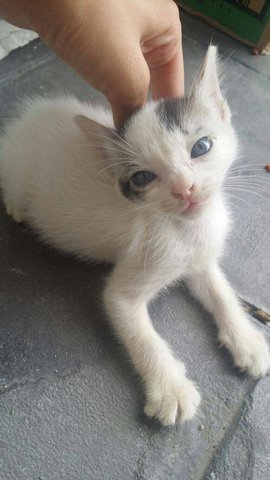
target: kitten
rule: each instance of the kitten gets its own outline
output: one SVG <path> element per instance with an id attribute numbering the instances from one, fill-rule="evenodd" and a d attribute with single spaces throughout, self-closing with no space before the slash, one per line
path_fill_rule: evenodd
<path id="1" fill-rule="evenodd" d="M 239 305 L 236 296 L 218 266 L 229 224 L 226 202 L 223 197 L 222 186 L 226 173 L 237 154 L 237 139 L 230 120 L 230 110 L 220 91 L 216 67 L 216 48 L 211 45 L 188 98 L 163 100 L 150 103 L 133 115 L 120 131 L 114 131 L 111 112 L 82 103 L 73 98 L 35 99 L 27 102 L 21 116 L 8 126 L 2 141 L 0 166 L 2 190 L 7 211 L 15 220 L 28 222 L 46 242 L 64 251 L 76 254 L 82 258 L 113 262 L 115 266 L 104 291 L 104 302 L 113 327 L 127 350 L 137 371 L 144 382 L 146 398 L 145 412 L 148 416 L 158 418 L 163 425 L 173 425 L 178 419 L 187 420 L 193 416 L 200 402 L 200 395 L 192 382 L 186 377 L 184 365 L 175 358 L 167 344 L 154 330 L 147 309 L 147 304 L 161 289 L 180 278 L 185 280 L 192 293 L 213 316 L 217 324 L 219 341 L 229 350 L 237 366 L 257 378 L 266 374 L 270 365 L 268 347 L 261 333 L 254 328 Z"/>

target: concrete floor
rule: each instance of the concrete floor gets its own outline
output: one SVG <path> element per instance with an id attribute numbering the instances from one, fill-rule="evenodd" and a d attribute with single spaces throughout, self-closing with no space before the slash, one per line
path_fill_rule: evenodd
<path id="1" fill-rule="evenodd" d="M 100 300 L 105 276 L 109 267 L 87 265 L 55 252 L 43 245 L 25 225 L 17 225 L 7 217 L 1 205 L 0 238 L 0 292 L 1 304 L 0 345 L 0 480 L 168 480 L 268 480 L 270 468 L 270 377 L 257 383 L 236 370 L 226 352 L 216 347 L 216 331 L 210 319 L 180 286 L 170 288 L 168 293 L 157 298 L 151 306 L 151 315 L 156 328 L 169 342 L 178 356 L 186 363 L 189 374 L 199 386 L 203 399 L 198 415 L 189 423 L 166 430 L 143 416 L 143 393 L 124 353 L 116 341 L 106 321 Z M 270 87 L 270 62 L 268 57 L 251 57 L 249 49 L 215 31 L 198 20 L 183 14 L 184 44 L 187 87 L 197 69 L 209 42 L 218 43 L 223 60 L 235 49 L 225 64 L 225 89 L 234 113 L 234 123 L 239 133 L 244 157 L 238 163 L 269 163 Z M 258 307 L 270 308 L 269 284 L 270 280 L 270 194 L 266 197 L 235 191 L 239 199 L 231 198 L 235 219 L 233 232 L 229 239 L 223 266 L 232 283 L 242 297 Z M 0 62 L 0 124 L 4 124 L 14 112 L 16 102 L 26 95 L 38 94 L 47 95 L 64 90 L 83 98 L 94 98 L 98 101 L 105 101 L 39 42 L 35 42 L 15 52 Z M 269 327 L 254 320 L 267 336 L 270 342 Z M 265 172 L 265 179 L 270 181 L 270 175 Z"/>

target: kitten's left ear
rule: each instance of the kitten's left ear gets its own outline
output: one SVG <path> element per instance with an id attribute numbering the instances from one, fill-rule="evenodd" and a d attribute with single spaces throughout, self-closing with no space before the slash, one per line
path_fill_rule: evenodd
<path id="1" fill-rule="evenodd" d="M 196 96 L 196 100 L 204 103 L 210 100 L 213 103 L 217 110 L 217 112 L 221 117 L 224 122 L 229 123 L 231 118 L 231 114 L 230 109 L 227 102 L 223 97 L 220 88 L 217 69 L 217 47 L 213 46 L 210 46 L 207 51 L 204 61 L 199 71 L 197 81 L 196 81 L 191 94 L 192 95 Z"/>
<path id="2" fill-rule="evenodd" d="M 98 150 L 102 152 L 103 156 L 107 156 L 108 151 L 105 147 L 106 143 L 109 144 L 112 137 L 112 131 L 110 128 L 106 127 L 91 119 L 83 115 L 77 115 L 74 117 L 74 121 L 90 142 L 90 145 L 97 148 Z"/>

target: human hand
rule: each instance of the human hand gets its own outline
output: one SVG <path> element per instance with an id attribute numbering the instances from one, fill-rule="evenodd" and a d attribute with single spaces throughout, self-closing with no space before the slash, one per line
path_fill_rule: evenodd
<path id="1" fill-rule="evenodd" d="M 106 96 L 112 107 L 115 124 L 119 127 L 128 116 L 145 103 L 149 86 L 154 98 L 182 96 L 184 88 L 184 76 L 181 40 L 181 28 L 177 5 L 171 0 L 23 0 L 0 0 L 0 14 L 8 21 L 20 27 L 32 29 L 38 33 L 43 41 L 92 85 Z"/>

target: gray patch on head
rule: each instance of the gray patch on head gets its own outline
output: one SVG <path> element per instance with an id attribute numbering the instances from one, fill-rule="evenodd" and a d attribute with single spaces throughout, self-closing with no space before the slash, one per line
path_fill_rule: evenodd
<path id="1" fill-rule="evenodd" d="M 180 128 L 183 132 L 183 126 L 181 125 L 183 105 L 183 100 L 179 98 L 171 98 L 169 99 L 165 99 L 160 101 L 156 109 L 156 113 L 158 117 L 160 122 L 166 129 L 171 130 L 176 128 Z"/>
<path id="2" fill-rule="evenodd" d="M 143 191 L 139 191 L 132 187 L 130 180 L 125 178 L 126 179 L 121 179 L 119 180 L 119 184 L 120 190 L 124 197 L 132 201 L 134 201 L 143 197 L 144 193 Z"/>

